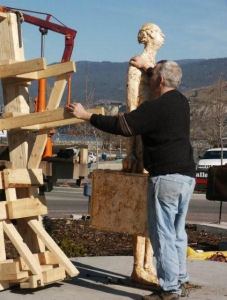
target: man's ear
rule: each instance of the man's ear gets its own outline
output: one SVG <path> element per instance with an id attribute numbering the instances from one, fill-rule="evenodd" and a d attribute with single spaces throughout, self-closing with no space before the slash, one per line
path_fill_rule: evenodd
<path id="1" fill-rule="evenodd" d="M 165 85 L 165 81 L 163 77 L 161 75 L 159 78 L 160 85 L 164 85 L 163 86 Z"/>

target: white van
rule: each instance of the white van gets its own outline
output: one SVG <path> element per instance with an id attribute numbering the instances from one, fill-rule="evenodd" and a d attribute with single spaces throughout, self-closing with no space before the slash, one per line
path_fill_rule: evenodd
<path id="1" fill-rule="evenodd" d="M 221 148 L 211 148 L 213 149 L 208 149 L 203 156 L 199 161 L 197 164 L 197 167 L 204 168 L 209 168 L 210 166 L 217 165 L 221 165 Z M 223 148 L 223 165 L 227 164 L 227 148 Z"/>
<path id="2" fill-rule="evenodd" d="M 196 189 L 205 189 L 206 187 L 209 167 L 214 166 L 221 165 L 221 148 L 211 148 L 213 149 L 208 149 L 198 162 L 196 166 Z M 227 148 L 223 148 L 223 160 L 222 164 L 224 165 L 227 164 Z"/>

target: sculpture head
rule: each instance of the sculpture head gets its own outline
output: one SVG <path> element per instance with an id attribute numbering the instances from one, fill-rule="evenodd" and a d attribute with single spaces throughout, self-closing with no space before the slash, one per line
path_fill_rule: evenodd
<path id="1" fill-rule="evenodd" d="M 158 49 L 163 45 L 164 41 L 164 37 L 165 37 L 161 29 L 155 24 L 149 23 L 145 23 L 140 29 L 138 35 L 138 42 L 146 45 L 150 44 L 151 45 L 156 49 Z"/>

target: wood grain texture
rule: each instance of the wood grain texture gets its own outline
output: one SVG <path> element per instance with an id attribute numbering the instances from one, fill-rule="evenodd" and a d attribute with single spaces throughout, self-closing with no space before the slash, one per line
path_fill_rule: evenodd
<path id="1" fill-rule="evenodd" d="M 147 200 L 148 178 L 147 174 L 138 174 L 107 170 L 94 170 L 92 177 L 91 217 L 91 226 L 99 230 L 115 232 L 122 232 L 132 234 L 138 234 L 147 235 Z"/>

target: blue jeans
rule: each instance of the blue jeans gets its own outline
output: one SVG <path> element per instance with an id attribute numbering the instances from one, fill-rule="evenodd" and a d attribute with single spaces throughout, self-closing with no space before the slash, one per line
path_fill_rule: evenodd
<path id="1" fill-rule="evenodd" d="M 185 229 L 185 221 L 189 203 L 195 184 L 195 179 L 191 177 L 178 174 L 168 174 L 149 178 L 148 203 L 148 224 L 150 237 L 157 263 L 157 274 L 161 288 L 166 291 L 181 294 L 180 284 L 189 280 L 187 272 L 186 265 L 187 239 L 187 235 Z"/>

